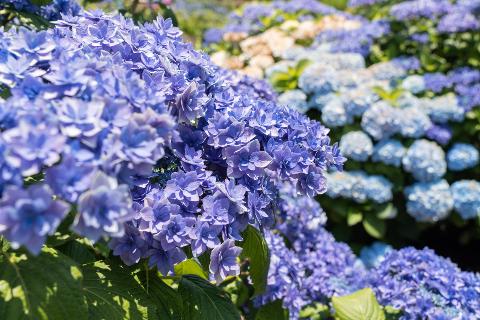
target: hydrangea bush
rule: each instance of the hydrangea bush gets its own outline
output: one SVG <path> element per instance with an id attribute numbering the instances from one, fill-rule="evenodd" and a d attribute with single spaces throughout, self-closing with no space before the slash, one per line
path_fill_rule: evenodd
<path id="1" fill-rule="evenodd" d="M 444 72 L 456 67 L 466 65 L 477 68 L 480 62 L 475 52 L 471 50 L 479 40 L 479 33 L 480 25 L 479 14 L 480 4 L 474 0 L 464 0 L 458 1 L 442 0 L 438 1 L 431 0 L 350 0 L 349 5 L 354 13 L 360 14 L 377 22 L 381 21 L 389 26 L 390 32 L 376 42 L 370 53 L 370 58 L 375 61 L 390 59 L 399 55 L 417 55 L 421 61 L 423 69 L 428 72 L 437 71 Z"/>

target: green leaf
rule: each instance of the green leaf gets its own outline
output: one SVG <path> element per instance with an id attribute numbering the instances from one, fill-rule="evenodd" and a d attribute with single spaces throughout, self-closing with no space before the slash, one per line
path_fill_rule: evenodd
<path id="1" fill-rule="evenodd" d="M 301 310 L 299 315 L 301 320 L 302 319 L 317 320 L 326 319 L 329 317 L 330 313 L 330 308 L 326 305 L 319 303 L 315 303 L 312 305 L 310 305 Z"/>
<path id="2" fill-rule="evenodd" d="M 393 205 L 392 203 L 388 203 L 388 204 L 381 208 L 377 213 L 377 217 L 383 220 L 384 219 L 391 219 L 395 218 L 397 214 L 397 210 Z"/>
<path id="3" fill-rule="evenodd" d="M 137 269 L 128 268 L 119 261 L 117 263 L 110 261 L 98 261 L 84 267 L 82 271 L 84 275 L 83 288 L 88 304 L 90 319 L 99 319 L 119 320 L 128 319 L 178 319 L 178 314 L 179 310 L 175 301 L 170 296 L 174 295 L 171 291 L 175 292 L 167 286 L 162 284 L 160 278 L 156 276 L 149 277 L 148 282 L 141 282 L 148 287 L 144 287 L 134 277 L 135 274 L 144 272 Z"/>
<path id="4" fill-rule="evenodd" d="M 31 0 L 32 4 L 39 6 L 47 5 L 51 3 L 54 0 Z"/>
<path id="5" fill-rule="evenodd" d="M 188 259 L 176 265 L 175 264 L 174 270 L 176 275 L 196 275 L 204 279 L 208 279 L 208 275 L 206 273 L 198 263 L 193 259 Z"/>
<path id="6" fill-rule="evenodd" d="M 249 273 L 252 280 L 255 291 L 254 297 L 264 292 L 267 284 L 267 279 L 270 260 L 268 247 L 266 241 L 260 233 L 255 227 L 248 225 L 242 236 L 243 236 L 244 240 L 241 246 L 243 249 L 240 258 L 249 260 Z"/>
<path id="7" fill-rule="evenodd" d="M 296 75 L 299 76 L 303 73 L 303 72 L 312 62 L 310 60 L 306 59 L 302 59 L 297 63 L 296 68 Z"/>
<path id="8" fill-rule="evenodd" d="M 68 242 L 58 247 L 57 250 L 61 251 L 61 252 L 75 261 L 80 264 L 84 264 L 91 263 L 95 262 L 95 256 L 94 254 L 85 243 L 81 243 L 83 239 L 76 239 L 76 240 Z"/>
<path id="9" fill-rule="evenodd" d="M 335 310 L 335 319 L 340 320 L 385 320 L 385 315 L 383 310 L 376 299 L 373 292 L 370 288 L 366 288 L 353 293 L 353 294 L 341 297 L 332 296 L 332 303 Z"/>
<path id="10" fill-rule="evenodd" d="M 390 306 L 387 306 L 383 308 L 384 312 L 385 312 L 386 320 L 398 320 L 402 315 L 402 311 L 394 308 Z"/>
<path id="11" fill-rule="evenodd" d="M 195 275 L 184 275 L 180 280 L 178 289 L 183 301 L 183 318 L 190 320 L 239 320 L 240 316 L 236 308 L 231 301 L 229 296 L 211 283 Z"/>
<path id="12" fill-rule="evenodd" d="M 353 211 L 352 212 L 348 212 L 347 221 L 348 226 L 353 226 L 361 222 L 363 218 L 363 214 L 361 212 L 357 212 Z"/>
<path id="13" fill-rule="evenodd" d="M 5 259 L 0 264 L 0 319 L 41 319 L 58 320 L 71 319 L 73 314 L 77 320 L 87 319 L 88 311 L 86 300 L 82 292 L 82 274 L 79 268 L 72 260 L 53 249 L 45 247 L 38 256 L 14 253 L 9 254 L 3 253 Z"/>
<path id="14" fill-rule="evenodd" d="M 261 307 L 257 312 L 255 316 L 255 320 L 287 320 L 289 319 L 288 310 L 284 309 L 281 300 L 277 300 L 272 302 L 271 302 Z"/>
<path id="15" fill-rule="evenodd" d="M 386 230 L 386 226 L 385 221 L 380 219 L 374 214 L 368 213 L 370 214 L 366 214 L 362 222 L 365 230 L 368 234 L 375 238 L 379 239 L 384 237 Z"/>

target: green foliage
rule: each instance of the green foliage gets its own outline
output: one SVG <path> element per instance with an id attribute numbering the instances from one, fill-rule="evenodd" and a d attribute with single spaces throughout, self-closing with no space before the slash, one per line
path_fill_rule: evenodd
<path id="1" fill-rule="evenodd" d="M 330 310 L 328 306 L 319 303 L 315 303 L 314 305 L 304 308 L 300 313 L 300 319 L 319 320 L 328 318 L 330 314 Z"/>
<path id="2" fill-rule="evenodd" d="M 178 289 L 183 301 L 183 315 L 184 319 L 213 320 L 235 320 L 240 319 L 240 315 L 227 294 L 223 292 L 217 287 L 211 284 L 207 281 L 195 275 L 185 275 L 180 280 Z"/>
<path id="3" fill-rule="evenodd" d="M 248 260 L 249 264 L 249 273 L 252 280 L 255 292 L 255 296 L 264 292 L 266 288 L 269 265 L 269 252 L 267 244 L 265 240 L 257 229 L 249 225 L 246 229 L 243 234 L 244 241 L 241 245 L 243 249 L 240 258 Z"/>
<path id="4" fill-rule="evenodd" d="M 271 302 L 261 307 L 257 312 L 255 316 L 255 320 L 273 320 L 271 319 L 280 320 L 288 320 L 289 318 L 288 312 L 287 310 L 283 308 L 281 300 L 277 300 L 272 302 Z"/>
<path id="5" fill-rule="evenodd" d="M 340 320 L 385 320 L 385 314 L 382 308 L 377 301 L 373 292 L 370 288 L 366 288 L 346 296 L 332 298 L 332 304 L 335 311 L 335 319 Z"/>
<path id="6" fill-rule="evenodd" d="M 174 269 L 176 275 L 195 275 L 204 279 L 208 279 L 208 277 L 207 273 L 203 270 L 201 265 L 200 265 L 193 259 L 188 259 L 176 265 Z"/>
<path id="7" fill-rule="evenodd" d="M 374 214 L 370 213 L 369 213 L 364 216 L 364 218 L 362 222 L 365 230 L 369 235 L 370 235 L 375 238 L 380 239 L 384 237 L 386 232 L 386 226 L 385 221 L 384 221 L 379 218 Z"/>
<path id="8" fill-rule="evenodd" d="M 288 67 L 287 72 L 274 72 L 270 78 L 270 82 L 276 91 L 280 92 L 284 92 L 290 90 L 296 89 L 298 85 L 299 78 L 307 66 L 312 62 L 306 59 L 302 59 L 293 67 Z"/>
<path id="9" fill-rule="evenodd" d="M 3 253 L 4 259 L 0 265 L 0 319 L 68 319 L 73 314 L 77 315 L 77 319 L 87 319 L 88 311 L 87 301 L 83 292 L 83 275 L 78 265 L 72 260 L 66 257 L 54 249 L 44 248 L 39 256 L 33 257 L 23 253 Z"/>
<path id="10" fill-rule="evenodd" d="M 73 314 L 76 319 L 170 319 L 174 320 L 213 319 L 232 320 L 240 318 L 238 313 L 228 294 L 208 281 L 206 273 L 197 261 L 191 258 L 176 266 L 176 275 L 172 277 L 163 277 L 157 272 L 141 264 L 129 268 L 116 258 L 105 258 L 101 250 L 86 240 L 56 235 L 61 241 L 51 241 L 56 247 L 44 247 L 40 255 L 32 256 L 22 251 L 11 251 L 8 242 L 1 238 L 0 269 L 0 319 L 71 319 Z"/>

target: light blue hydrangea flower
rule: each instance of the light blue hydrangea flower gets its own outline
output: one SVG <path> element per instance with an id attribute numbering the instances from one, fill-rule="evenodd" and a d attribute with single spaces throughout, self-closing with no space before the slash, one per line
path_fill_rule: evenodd
<path id="1" fill-rule="evenodd" d="M 372 161 L 380 162 L 384 163 L 388 165 L 392 165 L 396 167 L 400 167 L 402 159 L 406 152 L 406 150 L 402 144 L 402 143 L 397 140 L 388 139 L 390 140 L 385 140 L 381 141 L 375 145 L 372 156 Z"/>
<path id="2" fill-rule="evenodd" d="M 327 195 L 333 198 L 343 197 L 341 198 L 351 199 L 355 202 L 362 203 L 369 200 L 379 203 L 384 203 L 390 201 L 392 198 L 392 185 L 385 177 L 376 175 L 370 176 L 362 171 L 353 171 L 349 172 L 334 172 L 327 175 Z"/>
<path id="3" fill-rule="evenodd" d="M 376 241 L 372 245 L 363 247 L 360 253 L 360 258 L 363 263 L 365 267 L 369 269 L 378 267 L 385 258 L 386 255 L 393 250 L 392 246 L 382 242 Z"/>
<path id="4" fill-rule="evenodd" d="M 412 138 L 418 138 L 422 137 L 425 133 L 432 125 L 430 118 L 420 109 L 413 107 L 408 107 L 399 111 L 399 129 L 402 136 Z"/>
<path id="5" fill-rule="evenodd" d="M 399 122 L 398 111 L 385 102 L 377 102 L 362 115 L 361 125 L 364 131 L 365 131 L 376 140 L 380 140 L 386 138 L 388 138 L 398 132 L 399 126 Z"/>
<path id="6" fill-rule="evenodd" d="M 423 182 L 427 182 L 440 179 L 446 173 L 447 165 L 445 158 L 445 154 L 441 147 L 437 143 L 422 139 L 414 142 L 407 151 L 402 161 L 405 170 L 413 175 L 416 180 Z"/>
<path id="7" fill-rule="evenodd" d="M 421 106 L 434 122 L 439 123 L 446 123 L 450 121 L 458 122 L 464 120 L 464 112 L 463 108 L 459 105 L 458 101 L 457 96 L 452 93 L 431 99 L 426 98 L 422 99 L 421 98 L 422 102 Z"/>
<path id="8" fill-rule="evenodd" d="M 344 101 L 345 108 L 350 116 L 360 116 L 373 104 L 379 100 L 379 98 L 377 94 L 373 92 L 370 88 L 366 87 L 358 87 L 358 88 L 346 90 L 345 92 L 342 92 L 342 98 Z"/>
<path id="9" fill-rule="evenodd" d="M 308 109 L 307 101 L 307 97 L 305 93 L 300 90 L 290 90 L 285 92 L 278 97 L 278 103 L 281 105 L 287 106 L 298 110 L 301 112 L 306 112 Z"/>
<path id="10" fill-rule="evenodd" d="M 341 100 L 339 98 L 330 100 L 323 108 L 322 111 L 322 121 L 326 126 L 331 127 L 336 127 L 343 126 L 352 122 L 353 118 L 348 115 Z"/>
<path id="11" fill-rule="evenodd" d="M 308 104 L 310 108 L 314 108 L 321 111 L 330 101 L 337 100 L 339 99 L 338 95 L 334 93 L 323 94 L 319 93 L 321 94 L 315 94 L 309 99 Z"/>
<path id="12" fill-rule="evenodd" d="M 425 90 L 425 81 L 423 77 L 419 75 L 411 75 L 404 79 L 400 87 L 415 94 L 419 93 Z"/>
<path id="13" fill-rule="evenodd" d="M 356 161 L 366 161 L 373 152 L 373 144 L 369 136 L 361 131 L 353 131 L 346 134 L 341 138 L 340 143 L 340 149 L 345 157 L 349 158 Z"/>
<path id="14" fill-rule="evenodd" d="M 480 182 L 473 180 L 463 180 L 452 183 L 451 190 L 453 197 L 455 210 L 460 214 L 463 219 L 470 219 L 478 217 L 480 214 Z"/>
<path id="15" fill-rule="evenodd" d="M 331 67 L 323 64 L 317 63 L 319 64 L 313 64 L 307 67 L 299 78 L 298 85 L 301 90 L 308 94 L 311 93 L 324 94 L 334 92 L 337 88 L 337 71 Z"/>
<path id="16" fill-rule="evenodd" d="M 452 148 L 448 151 L 447 156 L 448 169 L 454 171 L 460 171 L 472 168 L 479 164 L 479 152 L 474 146 L 470 144 L 460 143 L 455 143 Z"/>
<path id="17" fill-rule="evenodd" d="M 407 212 L 418 221 L 425 222 L 436 222 L 447 217 L 453 208 L 454 200 L 447 181 L 443 180 L 432 182 L 419 182 L 405 189 L 405 194 L 407 198 Z"/>
<path id="18" fill-rule="evenodd" d="M 349 172 L 344 171 L 340 172 L 326 173 L 327 187 L 327 195 L 333 198 L 343 197 L 344 198 L 352 198 L 352 193 L 353 187 L 357 182 L 357 178 Z"/>
<path id="19" fill-rule="evenodd" d="M 371 200 L 377 203 L 385 203 L 392 200 L 392 190 L 393 184 L 388 180 L 384 176 L 374 175 L 372 176 L 368 176 L 363 179 L 364 185 L 363 185 L 366 195 L 367 199 Z"/>

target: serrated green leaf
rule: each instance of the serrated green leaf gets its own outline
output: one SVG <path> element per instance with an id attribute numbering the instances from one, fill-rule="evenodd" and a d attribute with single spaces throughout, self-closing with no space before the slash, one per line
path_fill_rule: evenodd
<path id="1" fill-rule="evenodd" d="M 363 221 L 362 220 L 363 226 L 364 228 L 367 233 L 373 237 L 379 239 L 384 237 L 386 230 L 386 225 L 384 221 L 384 220 L 379 219 L 375 214 L 370 213 L 365 215 Z"/>
<path id="2" fill-rule="evenodd" d="M 353 226 L 361 222 L 363 218 L 363 214 L 360 212 L 348 212 L 347 220 L 347 224 L 350 226 Z"/>
<path id="3" fill-rule="evenodd" d="M 267 284 L 267 279 L 270 260 L 268 247 L 266 242 L 259 230 L 249 224 L 243 234 L 244 242 L 240 245 L 243 249 L 240 258 L 243 259 L 248 259 L 250 265 L 249 270 L 250 276 L 253 282 L 253 286 L 255 290 L 255 296 L 264 292 Z"/>
<path id="4" fill-rule="evenodd" d="M 4 260 L 0 265 L 0 319 L 41 319 L 58 320 L 70 319 L 74 314 L 78 320 L 87 319 L 88 312 L 87 303 L 82 291 L 82 273 L 76 264 L 70 259 L 54 249 L 44 247 L 38 256 L 32 256 L 25 254 L 12 253 L 8 254 L 4 253 Z"/>
<path id="5" fill-rule="evenodd" d="M 335 319 L 340 320 L 385 320 L 385 315 L 383 310 L 376 299 L 373 292 L 370 288 L 366 288 L 346 296 L 338 297 L 336 296 L 332 297 L 332 304 L 335 311 Z"/>
<path id="6" fill-rule="evenodd" d="M 174 270 L 176 275 L 196 275 L 204 279 L 208 279 L 208 276 L 201 266 L 193 259 L 188 259 L 176 265 L 175 264 Z"/>
<path id="7" fill-rule="evenodd" d="M 236 308 L 231 301 L 230 296 L 209 282 L 195 275 L 186 275 L 181 278 L 178 289 L 183 301 L 183 318 L 187 320 L 239 320 L 240 316 Z"/>
<path id="8" fill-rule="evenodd" d="M 289 318 L 288 310 L 284 309 L 281 300 L 277 300 L 272 302 L 271 302 L 261 307 L 257 312 L 255 316 L 255 320 L 288 320 Z"/>

